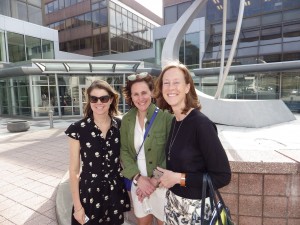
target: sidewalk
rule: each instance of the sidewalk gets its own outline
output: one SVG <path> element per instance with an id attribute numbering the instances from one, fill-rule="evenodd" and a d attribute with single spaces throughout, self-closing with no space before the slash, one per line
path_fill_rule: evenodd
<path id="1" fill-rule="evenodd" d="M 63 131 L 73 122 L 79 119 L 54 120 L 54 128 L 50 128 L 50 124 L 49 120 L 30 120 L 30 128 L 27 132 L 13 133 L 7 132 L 6 125 L 8 121 L 20 120 L 21 119 L 0 118 L 0 225 L 10 225 L 14 224 L 23 225 L 47 225 L 70 224 L 71 207 L 72 203 L 71 196 L 69 191 L 68 174 L 69 155 L 67 137 Z M 129 225 L 125 222 L 124 225 Z"/>
<path id="2" fill-rule="evenodd" d="M 49 129 L 49 121 L 30 121 L 31 125 L 29 131 L 18 133 L 9 133 L 6 128 L 7 121 L 17 119 L 12 119 L 0 118 L 0 224 L 6 225 L 13 224 L 44 225 L 46 224 L 57 225 L 55 202 L 56 198 L 57 187 L 68 168 L 68 162 L 69 158 L 68 153 L 67 137 L 63 133 L 64 129 L 73 121 L 70 120 L 65 121 L 59 120 L 54 122 L 54 128 Z"/>

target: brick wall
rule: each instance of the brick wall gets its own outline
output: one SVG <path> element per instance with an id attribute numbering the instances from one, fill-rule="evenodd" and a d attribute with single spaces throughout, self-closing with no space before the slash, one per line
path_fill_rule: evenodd
<path id="1" fill-rule="evenodd" d="M 253 173 L 247 173 L 233 172 L 231 183 L 220 190 L 225 202 L 229 206 L 235 225 L 300 225 L 300 173 L 292 174 Z"/>

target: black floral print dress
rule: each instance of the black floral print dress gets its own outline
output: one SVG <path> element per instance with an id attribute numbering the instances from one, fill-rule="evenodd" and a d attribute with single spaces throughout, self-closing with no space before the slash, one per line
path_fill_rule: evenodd
<path id="1" fill-rule="evenodd" d="M 86 214 L 90 219 L 87 225 L 97 224 L 114 225 L 118 225 L 123 224 L 124 220 L 123 212 L 130 210 L 130 202 L 128 194 L 124 187 L 123 177 L 121 177 L 120 150 L 120 134 L 119 129 L 121 120 L 116 117 L 112 118 L 111 126 L 107 133 L 106 138 L 105 139 L 92 118 L 86 118 L 71 124 L 65 132 L 67 136 L 80 141 L 80 152 L 82 164 L 82 171 L 80 177 L 79 185 L 80 199 Z M 72 214 L 72 225 L 79 224 Z"/>

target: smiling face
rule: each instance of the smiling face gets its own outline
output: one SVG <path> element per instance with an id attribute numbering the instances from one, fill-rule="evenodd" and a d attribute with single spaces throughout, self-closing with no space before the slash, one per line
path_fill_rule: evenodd
<path id="1" fill-rule="evenodd" d="M 162 79 L 162 93 L 165 100 L 172 108 L 174 112 L 178 110 L 182 110 L 185 106 L 185 102 L 186 94 L 189 92 L 190 88 L 190 84 L 186 84 L 183 71 L 178 68 L 171 68 L 166 71 L 165 72 Z"/>
<path id="2" fill-rule="evenodd" d="M 131 87 L 131 98 L 133 103 L 137 108 L 140 112 L 146 112 L 148 108 L 151 103 L 151 92 L 149 87 L 146 82 L 142 81 L 143 82 L 138 82 L 134 83 Z"/>
<path id="3" fill-rule="evenodd" d="M 107 103 L 103 103 L 98 99 L 96 103 L 92 103 L 91 101 L 90 105 L 94 115 L 103 115 L 108 114 L 110 106 L 111 103 L 113 99 L 111 97 Z M 109 95 L 109 94 L 106 90 L 102 89 L 95 88 L 90 92 L 90 96 L 100 97 Z"/>

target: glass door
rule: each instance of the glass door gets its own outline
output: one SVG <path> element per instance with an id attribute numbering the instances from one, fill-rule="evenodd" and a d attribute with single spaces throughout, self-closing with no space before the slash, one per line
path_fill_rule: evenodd
<path id="1" fill-rule="evenodd" d="M 80 115 L 83 116 L 84 114 L 84 107 L 86 106 L 87 102 L 86 95 L 86 91 L 88 87 L 89 86 L 81 86 L 80 84 L 79 89 L 79 101 Z"/>

